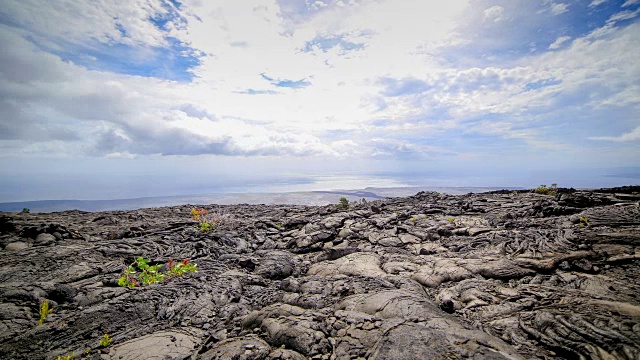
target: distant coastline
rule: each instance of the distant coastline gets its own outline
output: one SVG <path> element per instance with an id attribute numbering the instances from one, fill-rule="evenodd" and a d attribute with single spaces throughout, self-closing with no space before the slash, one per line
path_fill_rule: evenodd
<path id="1" fill-rule="evenodd" d="M 46 200 L 7 202 L 0 203 L 0 212 L 18 212 L 27 207 L 32 212 L 53 212 L 75 210 L 94 212 L 101 211 L 134 210 L 134 209 L 192 204 L 217 204 L 221 205 L 240 204 L 299 205 L 322 205 L 337 203 L 338 199 L 343 196 L 350 201 L 355 201 L 363 199 L 369 201 L 387 197 L 411 196 L 421 191 L 433 191 L 450 194 L 476 193 L 502 189 L 517 190 L 521 187 L 452 187 L 417 186 L 413 187 L 391 187 L 387 188 L 369 187 L 364 189 L 290 192 L 248 193 L 226 193 L 185 195 L 120 199 L 94 200 Z"/>

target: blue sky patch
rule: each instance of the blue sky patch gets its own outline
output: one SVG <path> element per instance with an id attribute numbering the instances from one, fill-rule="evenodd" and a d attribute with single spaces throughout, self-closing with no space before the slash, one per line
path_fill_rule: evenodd
<path id="1" fill-rule="evenodd" d="M 551 79 L 546 79 L 534 82 L 527 83 L 525 86 L 524 91 L 525 92 L 529 91 L 536 90 L 550 86 L 557 85 L 561 83 L 561 81 L 556 79 L 550 78 Z"/>
<path id="2" fill-rule="evenodd" d="M 429 85 L 425 82 L 421 80 L 417 79 L 410 78 L 400 79 L 396 79 L 386 77 L 379 79 L 379 82 L 384 88 L 382 92 L 383 95 L 391 97 L 395 97 L 399 96 L 417 94 L 421 93 L 429 89 Z"/>
<path id="3" fill-rule="evenodd" d="M 247 90 L 235 92 L 239 94 L 254 95 L 275 94 L 277 94 L 277 92 L 273 90 L 262 90 L 250 89 L 247 89 Z"/>
<path id="4" fill-rule="evenodd" d="M 310 82 L 305 79 L 297 80 L 281 79 L 277 79 L 267 76 L 264 72 L 259 75 L 264 79 L 268 81 L 273 85 L 277 87 L 292 88 L 296 89 L 303 88 L 310 86 L 312 82 Z"/>
<path id="5" fill-rule="evenodd" d="M 183 5 L 178 1 L 172 0 L 168 0 L 161 5 L 167 12 L 166 14 L 157 14 L 149 19 L 151 23 L 152 23 L 159 29 L 167 30 L 166 25 L 171 21 L 175 21 L 181 18 L 181 15 L 174 9 L 179 9 Z M 168 4 L 174 5 L 172 6 Z"/>
<path id="6" fill-rule="evenodd" d="M 482 0 L 468 10 L 468 16 L 471 20 L 463 24 L 457 31 L 462 34 L 469 34 L 461 45 L 444 49 L 437 55 L 448 63 L 457 66 L 491 66 L 499 61 L 515 61 L 523 56 L 541 54 L 547 52 L 550 46 L 560 37 L 571 38 L 563 45 L 568 45 L 572 39 L 582 37 L 599 28 L 605 26 L 612 16 L 623 11 L 632 12 L 640 8 L 640 2 L 623 7 L 625 0 L 609 0 L 597 6 L 589 7 L 591 1 L 568 2 L 568 11 L 555 15 L 550 12 L 550 2 L 499 2 L 504 11 L 499 21 L 488 21 L 482 11 L 495 5 L 496 1 Z M 615 21 L 617 26 L 625 26 L 633 21 L 629 19 Z"/>
<path id="7" fill-rule="evenodd" d="M 190 82 L 194 77 L 191 70 L 200 64 L 200 56 L 192 49 L 183 45 L 176 39 L 168 38 L 168 47 L 162 48 L 144 48 L 120 44 L 109 45 L 103 44 L 89 48 L 81 47 L 70 44 L 64 47 L 65 51 L 50 51 L 66 61 L 72 62 L 92 70 L 107 71 L 136 76 L 151 77 L 184 82 Z"/>
<path id="8" fill-rule="evenodd" d="M 153 47 L 137 45 L 130 45 L 123 42 L 115 43 L 100 42 L 93 40 L 83 44 L 61 37 L 38 33 L 28 34 L 24 37 L 41 49 L 58 56 L 62 59 L 87 68 L 91 70 L 105 71 L 137 76 L 151 77 L 184 82 L 190 82 L 194 76 L 192 69 L 200 64 L 201 53 L 172 37 L 165 37 L 166 45 L 162 47 Z M 182 4 L 177 1 L 169 0 L 173 7 L 168 3 L 164 3 L 163 7 L 168 11 L 163 14 L 159 13 L 147 20 L 166 35 L 167 25 L 170 21 L 178 23 L 185 21 L 177 11 Z M 20 23 L 5 15 L 0 10 L 0 24 L 6 25 L 17 28 L 27 29 L 28 24 Z M 121 24 L 116 23 L 115 27 L 125 39 L 131 36 Z"/>
<path id="9" fill-rule="evenodd" d="M 326 52 L 332 49 L 337 47 L 343 52 L 349 52 L 354 51 L 361 50 L 365 48 L 365 43 L 357 43 L 346 40 L 344 35 L 325 36 L 321 36 L 317 35 L 313 40 L 307 41 L 301 51 L 310 52 L 317 48 L 324 52 Z"/>

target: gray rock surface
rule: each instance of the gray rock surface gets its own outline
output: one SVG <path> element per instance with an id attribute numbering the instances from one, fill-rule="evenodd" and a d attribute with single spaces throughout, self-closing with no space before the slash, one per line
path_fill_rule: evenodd
<path id="1" fill-rule="evenodd" d="M 224 212 L 220 226 L 207 233 L 200 233 L 190 215 L 192 205 L 97 213 L 74 211 L 45 214 L 0 214 L 0 354 L 1 359 L 52 359 L 73 353 L 76 359 L 481 359 L 640 359 L 640 199 L 638 186 L 592 191 L 561 189 L 556 196 L 500 191 L 486 194 L 450 195 L 432 193 L 353 204 L 347 212 L 332 206 L 273 206 L 257 205 L 205 206 L 211 212 Z M 185 259 L 198 264 L 199 271 L 130 290 L 116 284 L 128 264 L 141 255 L 157 265 Z M 39 327 L 39 305 L 46 299 L 54 310 Z M 103 349 L 98 343 L 105 333 L 114 338 L 111 345 Z"/>

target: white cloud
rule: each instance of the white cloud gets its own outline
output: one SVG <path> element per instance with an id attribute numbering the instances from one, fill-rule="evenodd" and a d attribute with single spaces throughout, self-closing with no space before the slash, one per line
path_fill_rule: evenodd
<path id="1" fill-rule="evenodd" d="M 577 39 L 564 49 L 558 46 L 557 51 L 524 57 L 517 63 L 519 67 L 491 68 L 474 68 L 461 71 L 445 70 L 433 75 L 420 78 L 410 78 L 384 82 L 382 92 L 395 97 L 385 99 L 387 107 L 380 111 L 380 115 L 387 118 L 400 117 L 406 124 L 415 119 L 436 119 L 443 116 L 448 116 L 455 120 L 456 127 L 510 139 L 521 139 L 533 147 L 549 149 L 567 149 L 566 141 L 558 137 L 555 142 L 549 139 L 550 133 L 539 127 L 558 118 L 573 124 L 577 118 L 584 119 L 572 126 L 584 127 L 588 130 L 583 138 L 598 132 L 600 128 L 612 124 L 599 118 L 605 114 L 611 115 L 616 109 L 638 109 L 640 105 L 639 91 L 640 69 L 634 59 L 640 58 L 640 39 L 635 35 L 640 29 L 640 24 L 634 24 L 623 29 L 613 28 L 597 37 L 589 36 Z M 478 126 L 467 125 L 472 119 L 485 117 L 490 114 L 496 115 Z M 565 43 L 570 39 L 559 39 L 555 43 Z"/>
<path id="2" fill-rule="evenodd" d="M 625 3 L 623 3 L 622 7 L 627 7 L 638 3 L 639 1 L 640 3 L 640 0 L 629 0 L 625 1 Z"/>
<path id="3" fill-rule="evenodd" d="M 615 32 L 619 30 L 615 25 L 615 23 L 610 23 L 610 22 L 605 25 L 601 27 L 597 28 L 590 33 L 585 36 L 584 39 L 587 40 L 594 40 L 600 38 L 605 38 L 605 37 L 613 35 Z"/>
<path id="4" fill-rule="evenodd" d="M 630 131 L 619 136 L 611 136 L 593 137 L 588 138 L 594 140 L 611 141 L 616 142 L 623 142 L 640 141 L 640 125 Z"/>
<path id="5" fill-rule="evenodd" d="M 623 98 L 618 98 L 619 106 L 626 106 L 638 102 L 637 96 L 631 96 L 629 91 L 635 88 L 637 82 L 640 78 L 640 67 L 636 66 L 633 59 L 640 56 L 640 39 L 633 34 L 640 30 L 640 24 L 635 24 L 602 37 L 594 39 L 587 37 L 574 40 L 570 46 L 561 50 L 522 60 L 523 62 L 535 67 L 537 71 L 545 72 L 559 81 L 558 85 L 545 87 L 537 91 L 542 95 L 549 98 L 557 98 L 561 94 L 571 97 L 578 96 L 592 99 L 581 104 L 586 112 L 589 106 L 597 106 L 620 94 L 628 94 Z"/>
<path id="6" fill-rule="evenodd" d="M 632 19 L 636 17 L 640 14 L 640 9 L 635 10 L 637 11 L 628 11 L 630 10 L 620 12 L 615 14 L 611 16 L 607 22 L 610 23 L 614 23 L 620 21 Z"/>
<path id="7" fill-rule="evenodd" d="M 555 3 L 551 2 L 550 10 L 551 14 L 555 16 L 567 12 L 568 10 L 569 5 L 565 3 Z"/>
<path id="8" fill-rule="evenodd" d="M 328 6 L 327 4 L 321 1 L 314 1 L 311 5 L 314 9 L 318 9 L 323 8 Z"/>
<path id="9" fill-rule="evenodd" d="M 368 156 L 388 158 L 391 157 L 418 157 L 427 155 L 430 156 L 435 154 L 440 155 L 456 155 L 456 153 L 450 150 L 435 146 L 431 146 L 422 144 L 418 144 L 414 142 L 405 140 L 386 138 L 379 138 L 372 138 L 363 143 L 363 150 L 361 156 Z"/>
<path id="10" fill-rule="evenodd" d="M 570 40 L 571 40 L 571 37 L 569 36 L 560 36 L 551 44 L 550 44 L 549 48 L 550 50 L 554 50 L 559 48 L 565 43 Z"/>
<path id="11" fill-rule="evenodd" d="M 14 49 L 1 55 L 2 63 L 11 66 L 0 69 L 0 86 L 4 95 L 0 107 L 7 116 L 0 121 L 5 136 L 22 141 L 22 145 L 38 141 L 72 140 L 54 149 L 59 152 L 70 154 L 79 152 L 98 155 L 119 154 L 162 154 L 286 155 L 335 154 L 330 145 L 309 134 L 301 134 L 255 123 L 245 123 L 225 117 L 217 118 L 215 107 L 207 106 L 206 95 L 208 87 L 202 84 L 182 84 L 163 80 L 93 71 L 62 61 L 58 57 L 44 53 L 6 27 L 0 27 L 0 41 Z M 20 104 L 20 109 L 13 112 L 16 103 Z M 202 93 L 201 98 L 192 93 Z"/>
<path id="12" fill-rule="evenodd" d="M 487 21 L 498 22 L 502 20 L 503 20 L 504 12 L 504 8 L 500 6 L 496 5 L 491 7 L 484 10 L 484 20 Z"/>
<path id="13" fill-rule="evenodd" d="M 607 2 L 608 0 L 593 0 L 589 5 L 589 7 L 595 7 Z"/>
<path id="14" fill-rule="evenodd" d="M 453 1 L 446 4 L 419 3 L 409 7 L 394 1 L 367 2 L 349 7 L 335 7 L 315 13 L 303 22 L 290 23 L 289 19 L 280 17 L 279 9 L 267 0 L 254 12 L 254 4 L 229 0 L 218 9 L 215 21 L 225 24 L 224 28 L 211 28 L 208 18 L 203 18 L 203 22 L 189 21 L 189 31 L 178 35 L 186 42 L 213 55 L 204 59 L 201 66 L 196 71 L 200 81 L 212 85 L 211 94 L 220 101 L 215 104 L 217 114 L 264 120 L 278 128 L 315 134 L 320 134 L 328 130 L 351 130 L 360 128 L 372 118 L 372 109 L 362 105 L 362 99 L 375 95 L 376 89 L 371 87 L 371 83 L 382 74 L 400 76 L 416 72 L 429 73 L 440 67 L 435 60 L 416 54 L 418 47 L 425 50 L 440 46 L 451 38 L 456 16 L 465 5 L 464 1 Z M 364 44 L 365 50 L 345 53 L 337 47 L 308 52 L 301 51 L 309 40 L 330 34 L 348 34 L 350 41 Z M 273 78 L 297 80 L 306 79 L 313 84 L 303 90 L 279 89 L 280 95 L 251 97 L 232 94 L 248 89 L 275 90 L 258 75 L 263 72 Z M 193 8 L 191 12 L 210 14 L 214 5 L 203 2 L 200 7 Z M 241 49 L 228 47 L 228 40 L 246 41 L 247 46 Z M 290 31 L 290 36 L 281 35 L 284 30 Z"/>
<path id="15" fill-rule="evenodd" d="M 28 27 L 30 32 L 42 41 L 51 40 L 87 45 L 94 41 L 110 44 L 121 44 L 141 46 L 161 46 L 166 44 L 166 34 L 151 23 L 148 19 L 170 15 L 170 3 L 165 3 L 160 0 L 133 0 L 124 2 L 112 1 L 96 1 L 88 2 L 68 0 L 53 1 L 39 0 L 8 0 L 3 2 L 0 13 L 10 17 L 13 22 L 24 27 Z"/>

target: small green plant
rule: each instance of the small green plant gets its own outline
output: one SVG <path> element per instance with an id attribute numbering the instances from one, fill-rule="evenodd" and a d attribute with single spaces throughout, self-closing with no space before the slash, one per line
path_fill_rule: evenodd
<path id="1" fill-rule="evenodd" d="M 413 224 L 414 223 L 418 220 L 417 219 L 416 216 L 412 216 L 411 220 Z"/>
<path id="2" fill-rule="evenodd" d="M 149 285 L 154 284 L 160 282 L 164 279 L 164 274 L 159 271 L 162 266 L 161 264 L 153 265 L 149 265 L 147 260 L 141 257 L 139 257 L 136 262 L 137 267 L 141 270 L 139 277 L 141 283 L 145 285 Z"/>
<path id="3" fill-rule="evenodd" d="M 282 227 L 282 225 L 278 223 L 279 224 L 275 224 L 275 226 L 277 229 L 281 229 Z"/>
<path id="4" fill-rule="evenodd" d="M 141 257 L 138 257 L 135 262 L 128 266 L 123 275 L 119 278 L 118 283 L 119 286 L 125 286 L 129 288 L 133 288 L 137 286 L 154 284 L 163 280 L 165 275 L 159 271 L 163 264 L 153 265 L 149 265 L 147 260 Z"/>
<path id="5" fill-rule="evenodd" d="M 212 227 L 211 223 L 205 221 L 199 223 L 200 232 L 206 233 L 207 232 L 211 231 Z"/>
<path id="6" fill-rule="evenodd" d="M 518 195 L 518 191 L 516 190 L 514 190 L 513 193 L 513 195 Z"/>
<path id="7" fill-rule="evenodd" d="M 195 208 L 191 210 L 191 214 L 194 219 L 199 222 L 199 231 L 205 233 L 210 231 L 218 225 L 215 222 L 211 221 L 207 218 L 208 213 L 209 213 L 207 209 L 201 208 Z"/>
<path id="8" fill-rule="evenodd" d="M 61 356 L 59 355 L 57 358 L 57 360 L 71 360 L 75 358 L 75 353 L 74 355 L 73 351 L 71 355 Z"/>
<path id="9" fill-rule="evenodd" d="M 181 262 L 175 263 L 173 260 L 169 260 L 167 264 L 169 276 L 174 277 L 180 276 L 186 273 L 191 272 L 197 272 L 198 268 L 197 269 L 197 264 L 190 263 L 188 259 L 185 259 Z"/>
<path id="10" fill-rule="evenodd" d="M 204 233 L 208 232 L 214 229 L 223 223 L 225 216 L 223 212 L 220 208 L 215 212 L 211 214 L 212 219 L 208 219 L 209 212 L 207 209 L 201 208 L 193 208 L 190 213 L 194 219 L 199 222 L 199 230 Z"/>
<path id="11" fill-rule="evenodd" d="M 350 205 L 348 199 L 345 198 L 347 197 L 341 197 L 339 200 L 339 204 L 338 204 L 335 206 L 339 209 L 348 210 Z"/>
<path id="12" fill-rule="evenodd" d="M 124 287 L 133 288 L 137 286 L 149 285 L 161 282 L 167 277 L 170 279 L 184 274 L 190 272 L 197 272 L 197 264 L 190 263 L 188 259 L 185 259 L 181 262 L 176 263 L 172 259 L 168 261 L 166 273 L 160 272 L 163 264 L 151 265 L 148 264 L 149 261 L 139 256 L 125 271 L 118 281 L 118 285 Z"/>
<path id="13" fill-rule="evenodd" d="M 46 319 L 49 314 L 53 312 L 53 311 L 54 310 L 49 308 L 49 302 L 48 300 L 44 300 L 40 305 L 40 320 L 39 318 L 38 326 L 42 325 Z"/>
<path id="14" fill-rule="evenodd" d="M 557 186 L 555 183 L 550 186 L 552 187 L 547 187 L 544 183 L 532 191 L 539 194 L 546 195 L 554 196 L 556 195 L 558 191 Z"/>
<path id="15" fill-rule="evenodd" d="M 23 208 L 21 212 L 21 213 L 25 214 L 30 213 L 30 209 L 28 208 Z"/>
<path id="16" fill-rule="evenodd" d="M 580 227 L 584 227 L 589 225 L 589 220 L 587 216 L 581 216 L 579 217 Z"/>
<path id="17" fill-rule="evenodd" d="M 454 223 L 454 218 L 450 218 L 447 220 L 451 223 Z"/>
<path id="18" fill-rule="evenodd" d="M 100 346 L 105 348 L 109 346 L 112 342 L 113 340 L 114 339 L 110 338 L 108 334 L 104 334 L 104 336 L 100 339 L 99 344 Z"/>

